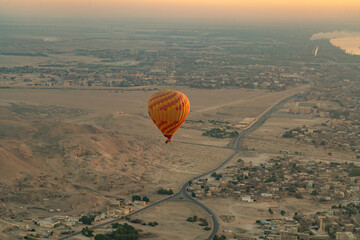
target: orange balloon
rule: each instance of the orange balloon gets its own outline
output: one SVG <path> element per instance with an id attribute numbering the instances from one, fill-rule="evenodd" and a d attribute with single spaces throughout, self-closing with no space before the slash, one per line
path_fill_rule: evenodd
<path id="1" fill-rule="evenodd" d="M 148 102 L 148 111 L 150 116 L 154 123 L 168 140 L 165 142 L 169 142 L 174 134 L 181 126 L 185 121 L 189 113 L 190 109 L 190 103 L 187 97 L 181 92 L 173 90 L 165 90 L 156 93 L 152 96 Z"/>

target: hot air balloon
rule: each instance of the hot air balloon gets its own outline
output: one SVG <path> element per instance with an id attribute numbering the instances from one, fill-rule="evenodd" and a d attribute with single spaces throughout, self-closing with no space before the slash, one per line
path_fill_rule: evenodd
<path id="1" fill-rule="evenodd" d="M 190 103 L 187 97 L 181 92 L 173 90 L 166 90 L 155 93 L 149 100 L 148 103 L 148 111 L 150 116 L 154 123 L 159 129 L 167 139 L 166 143 L 171 142 L 171 139 L 174 134 L 181 126 L 185 121 L 187 117 L 190 110 Z"/>

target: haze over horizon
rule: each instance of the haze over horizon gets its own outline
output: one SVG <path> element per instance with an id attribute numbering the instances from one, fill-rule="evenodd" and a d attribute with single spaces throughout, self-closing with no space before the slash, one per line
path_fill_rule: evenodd
<path id="1" fill-rule="evenodd" d="M 332 240 L 337 239 L 360 240 L 360 65 L 360 0 L 0 0 L 0 240 L 30 239 L 162 240 L 283 239 Z"/>
<path id="2" fill-rule="evenodd" d="M 360 1 L 352 0 L 319 0 L 315 1 L 307 0 L 301 1 L 297 0 L 293 1 L 277 0 L 272 1 L 260 0 L 251 1 L 237 0 L 210 1 L 200 0 L 191 1 L 187 0 L 180 1 L 176 0 L 131 0 L 118 1 L 114 0 L 106 0 L 102 1 L 98 0 L 55 0 L 50 2 L 43 0 L 35 0 L 31 1 L 23 0 L 12 1 L 8 0 L 0 0 L 1 9 L 0 13 L 3 17 L 42 18 L 58 18 L 62 19 L 71 18 L 102 19 L 119 19 L 123 18 L 138 19 L 171 20 L 180 20 L 217 21 L 261 23 L 342 23 L 350 24 L 355 23 L 360 21 Z"/>

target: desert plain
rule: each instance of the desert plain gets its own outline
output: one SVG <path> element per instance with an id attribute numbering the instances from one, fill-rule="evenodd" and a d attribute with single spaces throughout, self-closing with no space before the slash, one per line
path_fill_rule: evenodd
<path id="1" fill-rule="evenodd" d="M 264 90 L 234 89 L 217 89 L 209 90 L 175 87 L 187 95 L 191 103 L 191 110 L 188 120 L 176 134 L 172 144 L 164 144 L 164 139 L 158 129 L 154 126 L 147 113 L 147 101 L 155 91 L 145 89 L 115 90 L 39 89 L 0 89 L 1 138 L 0 142 L 1 180 L 0 190 L 7 207 L 13 212 L 16 218 L 26 218 L 49 217 L 54 215 L 49 209 L 59 209 L 63 215 L 79 215 L 97 211 L 106 211 L 108 201 L 120 198 L 129 199 L 134 195 L 148 196 L 152 203 L 164 197 L 155 192 L 160 188 L 170 188 L 177 192 L 185 182 L 195 176 L 212 169 L 222 162 L 234 150 L 225 148 L 231 139 L 214 138 L 202 136 L 203 132 L 214 127 L 209 121 L 214 120 L 226 123 L 232 130 L 241 131 L 239 124 L 253 119 L 281 98 L 303 91 L 307 88 L 303 86 L 280 92 Z M 197 230 L 200 237 L 204 232 L 201 228 L 196 228 L 175 239 L 189 239 Z M 156 231 L 156 236 L 162 239 L 173 231 L 172 227 L 168 227 L 163 231 Z M 266 132 L 261 130 L 253 134 L 271 135 L 276 128 L 271 127 Z M 176 202 L 164 204 L 164 208 L 177 210 Z M 244 146 L 251 146 L 256 139 L 252 136 Z M 157 216 L 156 210 L 149 210 L 143 214 Z M 181 202 L 178 207 L 192 208 Z M 195 124 L 200 120 L 205 121 L 203 125 Z M 261 142 L 264 147 L 268 144 Z"/>

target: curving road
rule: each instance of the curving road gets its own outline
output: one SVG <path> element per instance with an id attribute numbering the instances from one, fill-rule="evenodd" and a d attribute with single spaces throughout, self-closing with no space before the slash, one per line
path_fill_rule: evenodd
<path id="1" fill-rule="evenodd" d="M 186 183 L 184 185 L 178 193 L 173 197 L 183 197 L 197 204 L 204 210 L 209 214 L 212 220 L 212 232 L 206 240 L 212 240 L 218 231 L 219 229 L 219 223 L 217 219 L 216 214 L 209 208 L 205 205 L 189 195 L 186 189 L 190 186 L 189 182 L 203 177 L 217 171 L 222 168 L 235 157 L 238 153 L 240 149 L 241 139 L 247 134 L 253 131 L 262 125 L 269 117 L 273 113 L 279 110 L 281 106 L 291 99 L 295 97 L 294 95 L 281 99 L 267 109 L 260 115 L 246 128 L 242 131 L 229 143 L 228 147 L 233 149 L 236 151 L 232 154 L 219 165 L 217 167 L 191 179 Z"/>
<path id="2" fill-rule="evenodd" d="M 262 125 L 269 117 L 273 113 L 280 109 L 282 105 L 294 97 L 296 96 L 294 95 L 280 99 L 280 100 L 275 103 L 261 114 L 246 128 L 242 131 L 228 144 L 228 148 L 235 149 L 234 153 L 224 160 L 223 162 L 213 169 L 206 172 L 191 179 L 183 185 L 179 192 L 173 195 L 153 203 L 137 211 L 131 213 L 126 216 L 136 215 L 137 214 L 166 201 L 173 200 L 187 200 L 193 202 L 199 206 L 211 217 L 212 221 L 212 232 L 206 240 L 212 240 L 218 231 L 219 229 L 219 223 L 217 218 L 214 212 L 209 208 L 205 205 L 189 195 L 186 189 L 190 186 L 190 181 L 194 181 L 207 175 L 217 171 L 223 167 L 237 155 L 240 149 L 241 139 L 246 135 L 253 131 Z M 117 218 L 95 226 L 90 229 L 100 228 L 120 220 L 120 218 Z M 82 233 L 79 231 L 60 238 L 57 240 L 64 240 Z M 209 145 L 195 144 L 202 146 L 207 146 Z"/>

